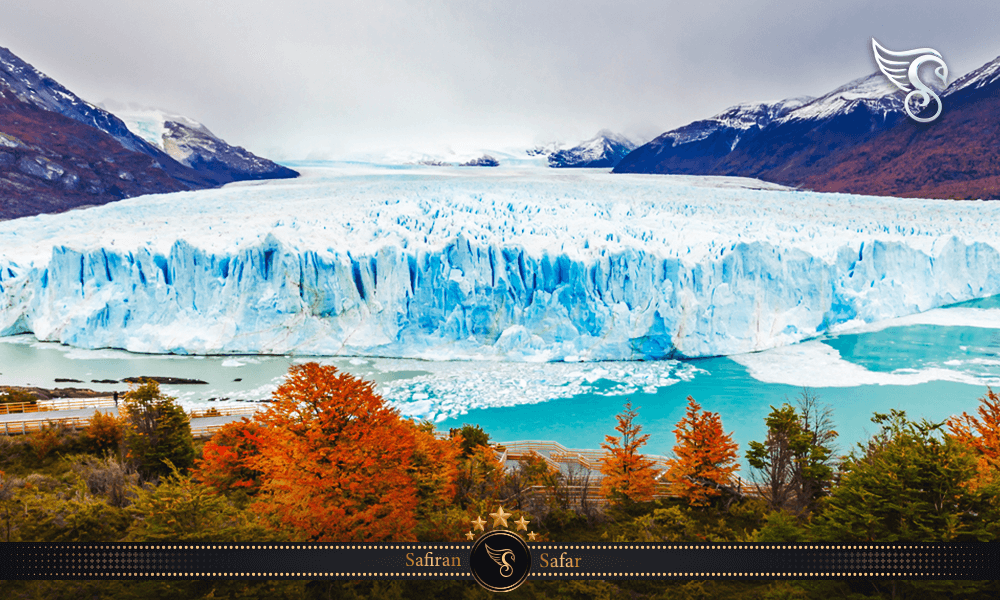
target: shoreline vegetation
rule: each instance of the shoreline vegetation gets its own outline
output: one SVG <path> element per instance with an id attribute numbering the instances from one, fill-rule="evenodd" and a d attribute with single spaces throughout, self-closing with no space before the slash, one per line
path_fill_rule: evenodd
<path id="1" fill-rule="evenodd" d="M 67 398 L 80 398 L 111 397 L 115 392 L 105 391 L 100 391 L 87 388 L 68 387 L 62 388 L 48 388 L 33 386 L 0 385 L 0 402 L 5 402 L 4 397 L 13 394 L 26 394 L 35 400 L 47 400 Z M 160 376 L 134 376 L 116 380 L 111 379 L 91 380 L 91 383 L 110 384 L 139 384 L 149 381 L 153 381 L 159 384 L 176 385 L 207 385 L 208 382 L 197 379 Z M 57 383 L 86 383 L 81 380 L 69 378 L 57 378 L 53 379 Z"/>
<path id="2" fill-rule="evenodd" d="M 642 454 L 650 435 L 642 433 L 641 408 L 627 403 L 608 428 L 598 469 L 556 467 L 539 452 L 505 453 L 479 425 L 468 424 L 446 432 L 403 418 L 375 393 L 373 384 L 327 366 L 310 363 L 293 366 L 264 411 L 228 424 L 206 442 L 193 439 L 188 415 L 151 380 L 124 392 L 119 417 L 96 412 L 82 432 L 54 426 L 35 433 L 0 438 L 0 542 L 107 542 L 122 541 L 231 543 L 241 541 L 462 542 L 472 519 L 500 503 L 530 521 L 541 542 L 572 543 L 626 542 L 905 543 L 1000 540 L 1000 398 L 988 387 L 976 406 L 943 422 L 916 421 L 900 410 L 872 416 L 878 432 L 852 448 L 839 448 L 832 412 L 808 389 L 769 412 L 766 437 L 740 449 L 724 429 L 724 415 L 707 411 L 691 396 L 684 417 L 676 424 L 673 457 L 663 466 Z M 529 581 L 511 595 L 517 598 L 631 599 L 786 598 L 976 598 L 1000 596 L 1000 583 L 972 581 L 889 581 L 860 579 L 849 581 Z M 469 581 L 9 581 L 1 583 L 6 598 L 486 598 L 488 593 Z M 25 390 L 0 391 L 0 401 L 25 397 Z M 749 464 L 749 472 L 738 472 L 741 457 Z"/>

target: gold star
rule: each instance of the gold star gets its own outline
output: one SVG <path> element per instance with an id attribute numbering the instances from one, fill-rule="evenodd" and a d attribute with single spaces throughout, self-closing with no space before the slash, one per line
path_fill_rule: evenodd
<path id="1" fill-rule="evenodd" d="M 527 525 L 530 521 L 524 519 L 523 515 L 517 520 L 513 522 L 517 525 L 517 530 L 523 530 L 527 531 Z"/>
<path id="2" fill-rule="evenodd" d="M 494 519 L 493 527 L 496 528 L 497 526 L 502 524 L 503 527 L 508 528 L 507 517 L 512 516 L 512 513 L 506 513 L 501 505 L 497 512 L 488 514 Z"/>
<path id="3" fill-rule="evenodd" d="M 528 532 L 529 541 L 536 541 L 536 538 L 537 534 L 533 532 Z"/>
<path id="4" fill-rule="evenodd" d="M 474 535 L 471 531 L 466 534 L 465 534 L 468 540 L 473 540 L 475 536 Z"/>
<path id="5" fill-rule="evenodd" d="M 477 530 L 484 531 L 484 526 L 486 521 L 481 518 L 482 517 L 477 515 L 477 519 L 470 522 L 474 525 L 473 531 Z"/>

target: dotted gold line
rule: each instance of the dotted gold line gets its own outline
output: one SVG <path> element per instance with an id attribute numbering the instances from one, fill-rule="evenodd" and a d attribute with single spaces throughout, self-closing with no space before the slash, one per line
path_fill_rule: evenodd
<path id="1" fill-rule="evenodd" d="M 935 574 L 910 572 L 911 573 L 853 573 L 849 572 L 839 573 L 791 572 L 758 572 L 736 573 L 725 572 L 719 573 L 689 572 L 645 573 L 622 573 L 602 572 L 580 573 L 546 573 L 530 573 L 528 578 L 561 577 L 571 576 L 579 578 L 586 577 L 905 577 L 935 575 L 948 575 L 948 573 L 939 573 Z"/>

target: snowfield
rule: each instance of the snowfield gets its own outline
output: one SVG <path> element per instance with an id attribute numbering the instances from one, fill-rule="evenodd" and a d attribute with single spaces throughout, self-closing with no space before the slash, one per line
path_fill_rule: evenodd
<path id="1" fill-rule="evenodd" d="M 842 327 L 858 327 L 925 311 L 947 304 L 1000 293 L 1000 203 L 897 199 L 800 192 L 749 179 L 607 174 L 605 170 L 557 170 L 526 166 L 489 169 L 336 164 L 303 166 L 301 179 L 233 184 L 221 189 L 140 197 L 92 209 L 0 222 L 0 336 L 31 331 L 38 338 L 85 348 L 120 348 L 135 352 L 195 354 L 253 353 L 374 356 L 441 360 L 580 361 L 652 359 L 736 354 L 784 346 Z"/>

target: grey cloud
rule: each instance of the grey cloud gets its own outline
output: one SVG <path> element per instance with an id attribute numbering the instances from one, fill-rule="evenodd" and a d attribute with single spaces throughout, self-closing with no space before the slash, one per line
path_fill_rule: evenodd
<path id="1" fill-rule="evenodd" d="M 199 119 L 227 140 L 279 158 L 299 158 L 317 150 L 333 154 L 382 147 L 460 145 L 491 147 L 587 137 L 602 127 L 649 135 L 719 112 L 732 104 L 820 93 L 875 70 L 866 44 L 872 35 L 893 49 L 931 46 L 943 52 L 956 77 L 1000 55 L 994 24 L 1000 20 L 1000 4 L 990 1 L 961 2 L 842 0 L 838 2 L 775 0 L 763 2 L 579 1 L 402 1 L 330 2 L 291 0 L 283 2 L 164 0 L 156 3 L 100 0 L 72 4 L 57 0 L 36 0 L 5 8 L 0 43 L 94 103 L 109 98 L 159 106 Z"/>

